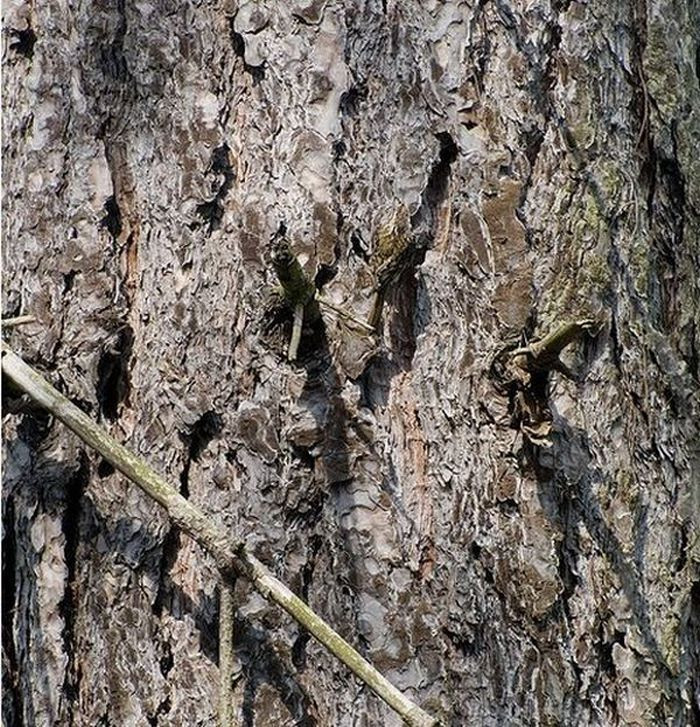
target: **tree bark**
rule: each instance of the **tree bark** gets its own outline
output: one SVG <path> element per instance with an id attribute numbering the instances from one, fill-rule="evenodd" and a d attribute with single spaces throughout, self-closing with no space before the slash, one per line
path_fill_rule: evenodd
<path id="1" fill-rule="evenodd" d="M 166 475 L 193 504 L 211 513 L 409 697 L 450 725 L 687 725 L 700 718 L 700 400 L 700 74 L 697 55 L 700 8 L 694 0 L 648 0 L 631 3 L 522 2 L 210 3 L 29 3 L 18 0 L 5 5 L 3 316 L 35 315 L 39 323 L 7 330 L 13 346 L 73 401 Z M 218 693 L 218 578 L 215 561 L 170 525 L 158 507 L 43 413 L 12 405 L 6 405 L 3 504 L 3 723 L 9 725 L 215 725 Z M 396 717 L 304 632 L 239 579 L 236 585 L 234 712 L 241 724 L 396 724 Z M 494 376 L 494 361 L 555 331 L 562 323 L 589 318 L 602 322 L 598 335 L 572 342 L 560 356 L 575 379 L 552 370 L 536 374 L 520 393 Z M 318 320 L 305 320 L 295 362 L 287 361 L 293 312 L 271 302 L 273 247 L 282 235 L 325 301 Z M 416 250 L 385 296 L 376 336 L 338 310 L 367 321 L 376 293 L 376 252 L 382 224 L 405 205 Z M 517 396 L 528 398 L 551 418 L 551 434 L 534 442 Z"/>

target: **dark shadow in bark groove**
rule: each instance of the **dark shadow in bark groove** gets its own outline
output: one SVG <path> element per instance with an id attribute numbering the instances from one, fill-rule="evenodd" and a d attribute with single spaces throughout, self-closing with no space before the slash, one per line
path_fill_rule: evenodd
<path id="1" fill-rule="evenodd" d="M 17 684 L 19 668 L 13 630 L 15 600 L 17 557 L 17 547 L 15 535 L 15 516 L 14 497 L 10 495 L 3 499 L 2 528 L 2 687 L 3 698 L 2 703 L 3 724 L 21 724 L 23 711 L 22 693 Z"/>
<path id="2" fill-rule="evenodd" d="M 364 398 L 367 406 L 373 409 L 376 405 L 386 406 L 392 379 L 398 374 L 411 369 L 417 345 L 417 339 L 423 332 L 431 317 L 431 305 L 427 290 L 420 280 L 419 271 L 428 250 L 434 246 L 439 224 L 440 209 L 445 202 L 450 203 L 448 196 L 451 169 L 459 154 L 459 148 L 449 133 L 443 131 L 434 135 L 439 143 L 438 156 L 433 165 L 417 209 L 411 217 L 412 232 L 415 237 L 415 251 L 410 263 L 391 287 L 385 302 L 383 317 L 379 324 L 387 329 L 391 355 L 384 351 L 371 360 L 360 378 Z"/>
<path id="3" fill-rule="evenodd" d="M 323 467 L 323 481 L 319 484 L 323 491 L 314 499 L 318 510 L 316 521 L 319 525 L 330 524 L 331 533 L 329 546 L 348 557 L 344 559 L 345 568 L 339 570 L 343 575 L 345 586 L 337 579 L 338 589 L 350 602 L 347 608 L 349 619 L 356 624 L 359 617 L 355 595 L 360 579 L 355 563 L 363 555 L 354 551 L 352 533 L 343 528 L 341 521 L 344 511 L 343 503 L 354 496 L 347 489 L 354 477 L 350 465 L 348 438 L 349 415 L 342 397 L 342 379 L 332 358 L 323 318 L 301 340 L 300 351 L 301 357 L 300 364 L 307 370 L 307 378 L 299 400 L 299 405 L 306 405 L 323 435 L 320 455 Z M 295 657 L 300 664 L 305 662 L 306 631 L 300 629 L 295 653 Z M 367 644 L 359 635 L 354 645 L 364 656 L 367 652 Z M 323 510 L 327 503 L 332 505 L 332 518 L 322 518 Z M 354 627 L 350 634 L 360 634 L 360 630 Z M 327 531 L 321 537 L 328 537 Z"/>
<path id="4" fill-rule="evenodd" d="M 21 678 L 34 674 L 33 679 L 40 682 L 40 688 L 13 680 L 8 684 L 5 680 L 2 701 L 3 724 L 32 725 L 37 723 L 36 707 L 31 698 L 32 692 L 45 695 L 43 706 L 52 723 L 71 723 L 76 688 L 74 666 L 75 574 L 77 549 L 80 541 L 82 492 L 88 476 L 87 459 L 81 456 L 77 463 L 59 462 L 47 457 L 40 450 L 30 462 L 23 480 L 13 486 L 11 492 L 4 488 L 3 527 L 3 589 L 2 612 L 3 665 Z M 49 664 L 44 661 L 44 632 L 42 628 L 27 628 L 41 623 L 39 611 L 39 594 L 35 578 L 24 577 L 18 585 L 15 573 L 34 574 L 40 569 L 41 553 L 35 552 L 30 533 L 30 522 L 25 514 L 17 521 L 18 513 L 37 512 L 61 522 L 65 538 L 64 555 L 67 571 L 64 596 L 58 608 L 63 621 L 61 638 L 68 659 L 60 693 L 52 689 L 48 670 Z M 14 620 L 20 612 L 24 614 L 23 627 L 20 634 L 33 642 L 31 650 L 28 643 L 17 643 Z M 25 414 L 22 424 L 24 430 L 32 429 L 33 416 Z M 26 441 L 20 436 L 19 440 L 6 441 L 6 451 L 10 453 L 19 441 Z M 31 654 L 38 658 L 29 669 L 21 662 L 31 660 Z M 35 448 L 40 445 L 33 435 L 28 439 Z M 43 412 L 39 412 L 38 426 L 42 428 Z M 42 440 L 50 431 L 42 429 Z M 21 601 L 16 600 L 19 589 Z"/>
<path id="5" fill-rule="evenodd" d="M 14 666 L 21 673 L 29 673 L 17 660 L 20 654 L 27 654 L 27 647 L 15 643 L 10 608 L 16 608 L 14 572 L 34 573 L 40 559 L 29 543 L 28 522 L 15 523 L 15 500 L 39 502 L 41 510 L 63 521 L 64 528 L 69 526 L 74 530 L 66 544 L 66 558 L 75 558 L 79 548 L 94 548 L 100 534 L 115 562 L 132 570 L 137 581 L 141 576 L 157 584 L 161 577 L 160 552 L 163 547 L 163 536 L 152 532 L 143 522 L 126 516 L 109 524 L 82 491 L 71 492 L 83 479 L 86 464 L 84 460 L 76 467 L 50 458 L 39 452 L 25 481 L 11 493 L 7 493 L 3 515 L 3 655 L 6 660 L 12 653 L 18 657 L 4 666 Z M 246 679 L 243 724 L 252 725 L 255 693 L 263 683 L 270 684 L 299 725 L 315 726 L 316 720 L 310 713 L 311 700 L 294 675 L 295 668 L 279 655 L 263 629 L 237 619 L 234 631 L 236 635 L 235 647 Z M 218 598 L 200 591 L 195 600 L 167 576 L 167 583 L 159 588 L 155 597 L 161 610 L 166 609 L 171 616 L 180 620 L 190 615 L 199 634 L 202 653 L 214 663 L 218 663 Z M 26 696 L 31 693 L 27 685 L 5 682 L 2 711 L 5 724 L 34 724 L 36 720 L 35 706 Z M 64 622 L 64 647 L 69 655 L 73 652 L 74 644 L 65 643 L 65 639 L 74 640 L 73 625 L 78 600 L 70 589 L 79 587 L 80 575 L 76 566 L 68 564 L 76 583 L 67 582 L 62 611 Z M 44 669 L 41 693 L 50 695 L 53 718 L 59 721 L 66 717 L 66 706 L 76 686 L 71 679 L 76 675 L 67 673 L 63 693 L 52 694 L 48 672 Z M 24 580 L 22 597 L 27 606 L 34 609 L 28 623 L 39 623 L 38 598 L 35 581 Z M 43 631 L 35 628 L 31 633 L 35 653 L 42 653 Z M 18 550 L 17 536 L 27 540 L 22 551 Z M 18 563 L 20 551 L 33 562 Z M 25 512 L 31 509 L 24 503 L 19 510 Z M 114 487 L 129 486 L 123 480 Z M 14 441 L 6 445 L 11 452 Z M 28 532 L 19 534 L 22 527 Z"/>
<path id="6" fill-rule="evenodd" d="M 605 483 L 605 473 L 593 466 L 588 435 L 584 430 L 573 427 L 555 410 L 555 428 L 553 434 L 553 448 L 548 451 L 534 452 L 533 462 L 538 481 L 540 501 L 546 514 L 566 535 L 559 556 L 568 562 L 560 565 L 560 571 L 571 574 L 571 579 L 576 579 L 576 554 L 581 552 L 577 531 L 579 523 L 583 523 L 591 536 L 616 573 L 642 640 L 657 669 L 660 681 L 669 695 L 681 688 L 682 684 L 674 684 L 674 677 L 655 635 L 652 625 L 642 577 L 644 547 L 648 529 L 646 507 L 640 502 L 633 513 L 635 521 L 634 549 L 632 557 L 627 555 L 615 533 L 608 524 L 596 493 L 599 487 Z M 563 599 L 572 594 L 575 584 L 564 581 Z M 601 654 L 601 670 L 605 666 Z M 553 497 L 558 501 L 554 506 Z"/>

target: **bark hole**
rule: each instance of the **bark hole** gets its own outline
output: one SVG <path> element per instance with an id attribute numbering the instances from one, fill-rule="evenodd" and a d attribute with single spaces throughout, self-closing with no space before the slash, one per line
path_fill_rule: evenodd
<path id="1" fill-rule="evenodd" d="M 134 340 L 133 331 L 129 325 L 124 325 L 119 332 L 114 346 L 104 351 L 98 364 L 98 378 L 96 390 L 96 395 L 102 415 L 109 421 L 115 421 L 118 416 L 119 405 L 127 400 L 130 388 L 129 371 L 129 364 Z"/>
<path id="2" fill-rule="evenodd" d="M 114 196 L 110 196 L 107 200 L 104 205 L 105 214 L 100 223 L 108 231 L 112 238 L 116 241 L 121 233 L 122 229 L 122 217 L 120 208 Z"/>
<path id="3" fill-rule="evenodd" d="M 28 28 L 22 30 L 10 29 L 9 33 L 17 39 L 9 45 L 10 49 L 30 60 L 33 58 L 33 51 L 37 38 L 31 26 L 26 27 Z"/>
<path id="4" fill-rule="evenodd" d="M 243 35 L 239 33 L 235 30 L 235 16 L 229 19 L 230 27 L 230 37 L 233 51 L 235 55 L 243 61 L 244 71 L 250 76 L 254 86 L 261 82 L 265 77 L 265 68 L 266 62 L 264 61 L 257 66 L 249 65 L 245 59 L 245 41 Z"/>

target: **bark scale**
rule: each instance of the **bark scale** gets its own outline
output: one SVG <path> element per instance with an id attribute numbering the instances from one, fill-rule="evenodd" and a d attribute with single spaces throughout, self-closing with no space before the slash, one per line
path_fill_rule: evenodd
<path id="1" fill-rule="evenodd" d="M 12 345 L 137 453 L 158 462 L 185 498 L 213 513 L 235 535 L 253 532 L 252 551 L 414 700 L 452 724 L 687 724 L 700 715 L 698 528 L 700 466 L 699 335 L 700 86 L 695 52 L 700 10 L 691 0 L 615 3 L 544 2 L 186 3 L 29 4 L 19 0 L 4 7 L 4 316 L 34 315 L 42 325 L 12 328 Z M 118 474 L 39 413 L 6 418 L 3 503 L 3 718 L 6 724 L 214 724 L 218 692 L 216 564 L 177 531 L 136 487 L 114 488 Z M 235 709 L 245 724 L 392 724 L 393 717 L 301 632 L 240 582 L 237 586 Z M 326 300 L 366 321 L 372 304 L 373 263 L 381 219 L 403 204 L 425 249 L 388 292 L 376 336 L 321 308 L 324 325 L 303 330 L 295 363 L 285 360 L 291 329 L 261 313 L 273 278 L 270 243 L 283 223 L 292 250 Z M 540 449 L 523 439 L 508 395 L 494 387 L 488 366 L 507 341 L 520 348 L 565 320 L 605 320 L 596 342 L 567 347 L 563 362 L 586 375 L 578 383 L 551 372 L 540 403 L 552 412 L 552 447 Z"/>

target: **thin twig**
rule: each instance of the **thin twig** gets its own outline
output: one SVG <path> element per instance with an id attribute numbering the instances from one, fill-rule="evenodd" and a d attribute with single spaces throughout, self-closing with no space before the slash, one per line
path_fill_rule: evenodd
<path id="1" fill-rule="evenodd" d="M 234 583 L 222 574 L 219 586 L 219 675 L 220 679 L 219 698 L 219 727 L 234 727 L 235 723 L 233 711 L 233 675 L 235 666 L 233 657 L 234 633 Z"/>
<path id="2" fill-rule="evenodd" d="M 169 484 L 144 461 L 127 449 L 90 419 L 86 414 L 55 389 L 2 342 L 2 371 L 13 384 L 25 392 L 36 402 L 59 419 L 81 439 L 100 453 L 104 458 L 136 484 L 149 496 L 165 508 L 172 522 L 192 537 L 213 556 L 220 570 L 226 574 L 239 574 L 247 578 L 262 596 L 278 604 L 401 716 L 405 723 L 414 727 L 434 727 L 440 722 L 406 697 L 305 603 L 267 569 L 247 548 L 243 541 L 233 539 L 227 530 L 216 524 L 211 516 L 183 497 L 176 488 Z"/>
<path id="3" fill-rule="evenodd" d="M 1 323 L 3 328 L 8 328 L 26 324 L 35 323 L 37 320 L 35 316 L 29 315 L 23 315 L 21 316 L 13 317 L 2 319 Z"/>
<path id="4" fill-rule="evenodd" d="M 317 295 L 316 298 L 320 304 L 332 310 L 347 319 L 355 323 L 370 333 L 374 333 L 376 329 L 365 321 L 356 316 L 346 309 L 333 303 L 327 299 Z"/>
<path id="5" fill-rule="evenodd" d="M 304 316 L 305 305 L 301 302 L 294 306 L 293 327 L 288 350 L 288 360 L 292 361 L 296 360 L 299 345 L 301 338 Z"/>

